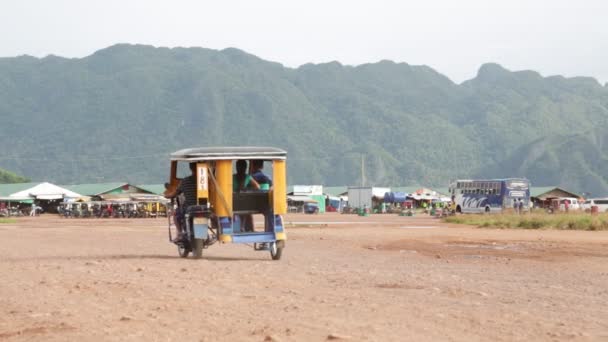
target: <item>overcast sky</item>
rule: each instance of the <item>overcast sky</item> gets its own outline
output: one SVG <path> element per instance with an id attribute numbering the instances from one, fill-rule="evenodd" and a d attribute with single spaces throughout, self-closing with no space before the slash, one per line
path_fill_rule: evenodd
<path id="1" fill-rule="evenodd" d="M 101 1 L 71 0 L 3 0 L 0 4 L 0 56 L 6 57 L 26 54 L 41 57 L 51 54 L 68 57 L 82 57 L 115 43 L 136 43 L 170 47 L 186 47 L 197 46 L 218 49 L 234 47 L 293 68 L 309 62 L 319 63 L 337 60 L 344 64 L 355 65 L 389 59 L 394 61 L 428 65 L 458 82 L 474 77 L 480 65 L 487 62 L 496 62 L 512 70 L 533 69 L 544 75 L 591 76 L 603 82 L 608 82 L 608 0 L 488 0 L 352 1 L 226 0 L 204 1 L 105 0 Z"/>

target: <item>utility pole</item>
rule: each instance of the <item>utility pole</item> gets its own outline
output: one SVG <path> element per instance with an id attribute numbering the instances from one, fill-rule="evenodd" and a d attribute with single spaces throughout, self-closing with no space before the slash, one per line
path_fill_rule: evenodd
<path id="1" fill-rule="evenodd" d="M 364 160 L 364 155 L 362 152 L 361 157 L 361 187 L 364 187 L 365 185 L 365 177 Z"/>

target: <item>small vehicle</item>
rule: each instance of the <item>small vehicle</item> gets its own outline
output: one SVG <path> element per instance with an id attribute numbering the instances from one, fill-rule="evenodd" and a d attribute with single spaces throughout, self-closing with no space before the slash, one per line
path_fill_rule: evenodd
<path id="1" fill-rule="evenodd" d="M 85 203 L 81 203 L 80 205 L 81 211 L 80 211 L 82 219 L 83 218 L 90 218 L 92 215 L 92 210 L 90 210 L 89 205 Z"/>
<path id="2" fill-rule="evenodd" d="M 140 217 L 139 212 L 137 207 L 137 203 L 130 202 L 125 204 L 125 216 L 129 218 L 135 218 Z"/>
<path id="3" fill-rule="evenodd" d="M 102 211 L 101 204 L 96 202 L 91 202 L 90 206 L 91 212 L 92 217 L 99 218 L 101 217 L 102 213 Z"/>
<path id="4" fill-rule="evenodd" d="M 111 205 L 112 213 L 112 217 L 115 218 L 126 218 L 127 216 L 126 205 L 123 203 L 114 203 Z"/>
<path id="5" fill-rule="evenodd" d="M 185 258 L 191 253 L 194 258 L 201 258 L 203 250 L 217 242 L 226 243 L 252 244 L 255 251 L 269 251 L 272 260 L 280 260 L 285 245 L 286 237 L 282 216 L 287 212 L 286 183 L 286 151 L 271 147 L 203 147 L 185 149 L 172 153 L 170 178 L 165 195 L 175 193 L 180 181 L 177 177 L 178 164 L 195 163 L 196 195 L 196 204 L 179 210 L 184 213 L 182 218 L 172 223 L 172 218 L 183 215 L 168 215 L 169 227 L 169 240 L 177 245 L 179 256 Z M 273 187 L 267 190 L 257 190 L 245 189 L 234 191 L 233 184 L 233 165 L 240 160 L 246 160 L 251 167 L 251 160 L 263 160 L 272 164 Z M 263 231 L 256 231 L 253 226 L 253 214 L 263 214 Z M 179 224 L 182 230 L 183 237 L 175 242 L 172 238 L 172 229 L 173 223 Z"/>
<path id="6" fill-rule="evenodd" d="M 566 202 L 568 205 L 568 209 L 571 210 L 580 210 L 581 208 L 578 199 L 570 197 L 564 197 L 560 198 L 560 205 L 559 210 L 564 211 L 566 210 Z"/>
<path id="7" fill-rule="evenodd" d="M 304 213 L 309 214 L 318 214 L 319 212 L 319 205 L 316 203 L 310 202 L 308 202 L 304 204 Z"/>
<path id="8" fill-rule="evenodd" d="M 71 212 L 68 208 L 67 203 L 62 203 L 58 205 L 57 210 L 60 217 L 64 217 L 66 218 L 71 216 Z"/>
<path id="9" fill-rule="evenodd" d="M 101 205 L 101 209 L 100 218 L 106 218 L 113 217 L 113 207 L 111 203 L 102 202 Z"/>
<path id="10" fill-rule="evenodd" d="M 586 212 L 590 212 L 592 208 L 592 207 L 597 206 L 599 212 L 608 212 L 608 198 L 597 198 L 593 199 L 587 199 L 582 205 L 582 209 Z"/>
<path id="11" fill-rule="evenodd" d="M 80 203 L 70 203 L 70 217 L 78 218 L 80 217 L 82 212 Z"/>

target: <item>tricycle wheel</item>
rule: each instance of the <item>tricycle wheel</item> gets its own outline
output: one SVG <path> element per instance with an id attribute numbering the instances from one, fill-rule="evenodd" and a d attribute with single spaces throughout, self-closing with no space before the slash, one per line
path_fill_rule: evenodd
<path id="1" fill-rule="evenodd" d="M 280 259 L 282 255 L 282 251 L 284 247 L 284 245 L 283 241 L 278 241 L 274 242 L 271 242 L 269 247 L 270 253 L 272 260 L 278 260 Z"/>
<path id="2" fill-rule="evenodd" d="M 195 238 L 194 240 L 193 238 L 192 248 L 192 252 L 193 258 L 198 259 L 202 258 L 204 244 L 204 240 Z"/>
<path id="3" fill-rule="evenodd" d="M 180 257 L 184 258 L 188 257 L 188 256 L 190 252 L 190 248 L 184 243 L 180 243 L 178 244 L 177 245 L 178 249 L 178 253 Z"/>

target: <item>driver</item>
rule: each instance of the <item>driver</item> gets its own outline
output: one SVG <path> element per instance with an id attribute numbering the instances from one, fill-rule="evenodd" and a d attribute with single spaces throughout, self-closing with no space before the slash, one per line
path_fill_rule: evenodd
<path id="1" fill-rule="evenodd" d="M 196 163 L 190 163 L 189 166 L 191 171 L 191 175 L 184 178 L 180 182 L 179 186 L 173 191 L 166 194 L 166 198 L 176 198 L 177 196 L 178 207 L 175 214 L 175 223 L 178 233 L 178 234 L 174 241 L 180 241 L 184 237 L 183 230 L 184 230 L 181 224 L 185 216 L 186 210 L 189 206 L 193 206 L 197 204 L 196 201 Z"/>

